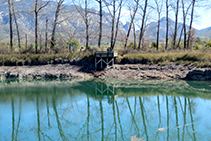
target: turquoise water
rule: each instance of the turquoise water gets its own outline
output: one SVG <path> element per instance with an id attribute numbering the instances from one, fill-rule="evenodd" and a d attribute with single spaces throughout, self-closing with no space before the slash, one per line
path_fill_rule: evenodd
<path id="1" fill-rule="evenodd" d="M 160 141 L 190 141 L 192 140 L 207 141 L 211 140 L 211 82 L 166 81 L 156 80 L 104 80 L 97 79 L 88 81 L 72 80 L 52 80 L 48 81 L 44 80 L 34 80 L 28 81 L 24 80 L 4 81 L 0 82 L 0 141 L 16 140 L 21 141 L 27 140 L 34 141 L 62 140 L 81 141 L 120 140 L 127 141 L 131 140 Z"/>

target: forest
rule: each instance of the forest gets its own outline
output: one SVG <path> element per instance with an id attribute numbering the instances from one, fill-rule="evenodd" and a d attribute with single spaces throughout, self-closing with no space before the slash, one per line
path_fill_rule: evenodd
<path id="1" fill-rule="evenodd" d="M 190 51 L 202 52 L 197 58 L 199 58 L 203 52 L 208 52 L 211 45 L 209 33 L 209 28 L 205 31 L 203 33 L 193 27 L 193 23 L 199 16 L 195 11 L 201 7 L 205 7 L 206 0 L 199 1 L 195 0 L 115 0 L 57 0 L 53 1 L 33 0 L 26 1 L 24 0 L 2 0 L 1 5 L 3 13 L 6 11 L 8 20 L 7 26 L 9 27 L 7 34 L 8 38 L 0 41 L 1 48 L 0 51 L 1 54 L 59 54 L 88 52 L 92 53 L 99 50 L 106 50 L 107 47 L 111 47 L 114 50 L 118 50 L 120 55 L 122 56 L 126 54 L 155 53 L 164 52 L 167 54 L 170 52 L 183 52 L 182 55 L 183 55 Z M 1 29 L 5 27 L 1 22 Z M 26 6 L 20 6 L 25 2 Z M 133 59 L 135 55 L 131 55 Z M 6 18 L 2 16 L 1 19 Z M 209 58 L 205 59 L 209 61 Z M 70 48 L 72 46 L 75 48 Z"/>

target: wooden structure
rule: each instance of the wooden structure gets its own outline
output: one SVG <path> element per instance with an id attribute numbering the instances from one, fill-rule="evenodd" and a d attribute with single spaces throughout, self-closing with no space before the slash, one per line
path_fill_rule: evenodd
<path id="1" fill-rule="evenodd" d="M 101 68 L 103 68 L 103 63 L 107 64 L 105 65 L 108 66 L 111 62 L 113 66 L 114 62 L 114 58 L 118 55 L 118 52 L 116 51 L 97 51 L 95 54 L 95 68 L 97 68 L 97 65 L 100 63 Z"/>

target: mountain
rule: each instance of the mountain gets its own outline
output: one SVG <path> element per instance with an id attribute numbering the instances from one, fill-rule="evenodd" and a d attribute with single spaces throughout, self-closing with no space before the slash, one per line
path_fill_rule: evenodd
<path id="1" fill-rule="evenodd" d="M 145 35 L 144 35 L 146 39 L 148 39 L 150 41 L 156 41 L 157 35 L 157 30 L 158 22 L 152 22 L 148 24 L 147 23 L 145 31 Z M 164 18 L 161 18 L 160 27 L 160 35 L 159 33 L 160 41 L 163 42 L 164 42 L 166 37 L 166 17 L 162 17 Z M 211 27 L 207 28 L 200 30 L 198 30 L 194 28 L 191 29 L 195 29 L 196 33 L 196 37 L 202 37 L 200 38 L 204 39 L 206 35 L 207 37 L 206 33 L 210 35 L 207 36 L 210 36 L 211 34 L 208 33 L 211 33 Z M 171 19 L 169 17 L 168 21 L 169 19 L 169 37 L 173 37 L 175 26 L 175 22 Z M 180 36 L 183 25 L 183 23 L 179 22 L 178 23 L 177 29 L 178 28 L 177 34 L 177 38 L 179 38 L 179 36 Z M 189 27 L 187 24 L 186 26 L 187 32 L 189 28 Z M 137 33 L 141 32 L 138 29 Z M 126 27 L 125 29 L 127 29 Z"/>
<path id="2" fill-rule="evenodd" d="M 63 5 L 61 14 L 59 18 L 60 24 L 57 25 L 57 29 L 56 34 L 57 41 L 61 39 L 70 39 L 73 37 L 77 38 L 81 44 L 85 44 L 85 26 L 84 21 L 74 5 Z M 15 0 L 14 4 L 18 21 L 21 37 L 21 41 L 25 42 L 25 34 L 28 34 L 28 38 L 32 43 L 34 40 L 34 0 Z M 50 33 L 51 33 L 54 20 L 57 3 L 52 0 L 46 7 L 41 10 L 39 14 L 38 25 L 38 30 L 39 28 L 38 34 L 44 38 L 45 34 L 46 20 L 47 16 L 49 20 L 48 24 L 49 40 L 50 38 Z M 0 40 L 4 40 L 9 41 L 9 21 L 8 4 L 4 0 L 0 0 Z M 90 31 L 89 29 L 90 37 L 90 45 L 96 45 L 98 41 L 99 24 L 99 20 L 98 11 L 94 9 L 88 9 L 92 14 L 89 15 L 90 23 Z M 103 33 L 102 44 L 109 44 L 110 40 L 111 29 L 112 19 L 109 13 L 103 11 Z M 146 25 L 145 33 L 144 37 L 151 41 L 156 41 L 157 33 L 156 35 L 157 29 L 157 22 L 152 22 Z M 129 28 L 129 22 L 126 22 L 126 25 L 121 22 L 119 24 L 119 40 L 122 40 L 125 36 Z M 166 19 L 164 16 L 161 20 L 160 31 L 160 41 L 164 41 L 166 32 Z M 205 29 L 199 30 L 196 29 L 196 36 L 204 38 L 209 34 L 211 27 Z M 173 36 L 175 22 L 171 19 L 169 19 L 169 37 Z M 183 23 L 178 23 L 178 31 L 177 35 L 179 36 L 181 32 L 182 27 Z M 15 41 L 17 39 L 16 32 L 15 23 L 13 26 L 14 37 Z M 139 33 L 139 29 L 135 32 Z M 130 38 L 133 38 L 132 33 Z M 44 0 L 42 4 L 46 3 Z M 187 29 L 190 27 L 186 25 Z"/>
<path id="3" fill-rule="evenodd" d="M 63 4 L 61 15 L 59 17 L 59 21 L 63 21 L 57 25 L 57 32 L 56 30 L 57 36 L 56 34 L 57 41 L 63 38 L 67 39 L 71 39 L 73 37 L 77 38 L 81 44 L 85 44 L 85 24 L 83 19 L 79 13 L 74 5 L 67 5 Z M 25 34 L 28 34 L 29 39 L 32 43 L 34 40 L 34 9 L 33 11 L 34 4 L 34 0 L 16 0 L 14 3 L 17 18 L 21 36 L 21 40 L 24 41 L 25 39 Z M 41 10 L 39 14 L 38 25 L 39 33 L 37 33 L 43 37 L 45 36 L 46 20 L 46 16 L 49 20 L 48 30 L 50 36 L 54 21 L 56 7 L 58 3 L 51 1 L 46 7 Z M 9 40 L 9 19 L 8 4 L 2 0 L 0 0 L 0 40 Z M 99 20 L 98 11 L 93 9 L 87 9 L 94 14 L 89 14 L 90 24 L 89 30 L 90 36 L 90 44 L 97 44 L 98 38 L 99 24 Z M 109 44 L 108 36 L 110 36 L 112 20 L 110 14 L 103 11 L 103 33 L 102 44 Z M 120 21 L 119 27 L 120 31 L 119 34 L 123 34 L 126 32 L 124 28 L 122 23 Z M 13 33 L 16 41 L 16 29 L 14 24 L 13 26 Z M 38 4 L 41 6 L 47 2 L 43 1 L 43 4 Z"/>

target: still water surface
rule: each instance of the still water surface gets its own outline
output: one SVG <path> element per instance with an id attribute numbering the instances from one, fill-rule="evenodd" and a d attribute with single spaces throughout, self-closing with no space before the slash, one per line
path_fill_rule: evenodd
<path id="1" fill-rule="evenodd" d="M 88 81 L 70 80 L 65 80 L 61 81 L 57 80 L 49 81 L 44 80 L 22 81 L 0 81 L 0 141 L 16 140 L 21 141 L 27 140 L 34 141 L 62 140 L 81 141 L 120 140 L 127 141 L 131 140 L 160 141 L 190 141 L 192 140 L 207 141 L 211 140 L 211 82 L 197 82 L 175 81 L 147 80 L 104 80 L 97 79 Z"/>

